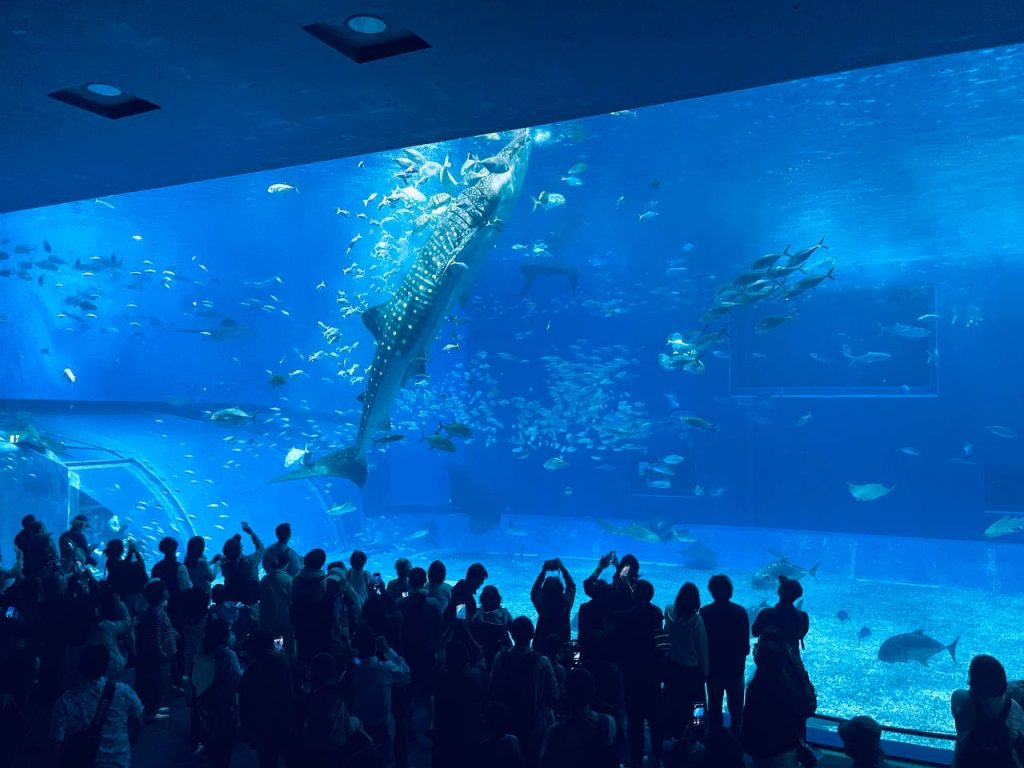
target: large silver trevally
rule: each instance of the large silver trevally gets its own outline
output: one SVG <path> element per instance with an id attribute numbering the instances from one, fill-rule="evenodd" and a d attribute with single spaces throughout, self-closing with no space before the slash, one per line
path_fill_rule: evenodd
<path id="1" fill-rule="evenodd" d="M 327 476 L 344 477 L 360 485 L 365 483 L 367 471 L 365 455 L 378 429 L 389 421 L 389 408 L 405 382 L 423 374 L 428 351 L 455 299 L 465 299 L 491 249 L 495 238 L 520 193 L 527 168 L 531 144 L 529 132 L 521 129 L 494 158 L 493 168 L 508 168 L 481 176 L 464 189 L 438 218 L 431 235 L 419 252 L 394 297 L 384 304 L 364 311 L 362 319 L 377 341 L 375 355 L 367 376 L 367 387 L 361 397 L 363 405 L 358 435 L 354 445 L 325 455 L 292 472 L 279 477 L 275 481 Z"/>
<path id="2" fill-rule="evenodd" d="M 879 648 L 878 657 L 880 661 L 888 663 L 902 663 L 915 661 L 925 666 L 930 658 L 943 650 L 948 651 L 954 663 L 956 663 L 956 647 L 960 638 L 957 638 L 947 646 L 936 640 L 924 634 L 923 630 L 916 630 L 915 632 L 896 635 L 885 640 Z"/>
<path id="3" fill-rule="evenodd" d="M 776 553 L 778 559 L 759 569 L 753 575 L 751 584 L 754 589 L 776 589 L 780 575 L 790 579 L 799 580 L 805 576 L 811 576 L 816 582 L 819 563 L 815 563 L 811 568 L 806 569 L 789 561 L 785 556 Z"/>

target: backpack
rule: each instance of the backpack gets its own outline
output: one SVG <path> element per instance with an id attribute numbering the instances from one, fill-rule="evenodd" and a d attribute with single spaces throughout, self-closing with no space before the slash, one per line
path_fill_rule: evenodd
<path id="1" fill-rule="evenodd" d="M 344 699 L 344 689 L 342 685 L 332 685 L 315 692 L 310 697 L 308 714 L 302 730 L 302 743 L 305 756 L 310 765 L 324 764 L 343 765 L 357 757 L 373 751 L 374 743 L 362 728 L 358 720 L 350 715 Z"/>
<path id="2" fill-rule="evenodd" d="M 804 717 L 809 718 L 816 714 L 818 705 L 816 690 L 805 667 L 798 661 L 795 665 L 793 671 L 793 676 L 796 683 L 803 696 Z"/>
<path id="3" fill-rule="evenodd" d="M 816 690 L 803 663 L 797 648 L 786 640 L 785 635 L 775 629 L 774 625 L 762 632 L 759 642 L 770 642 L 782 649 L 786 660 L 786 672 L 801 695 L 802 699 L 802 715 L 806 718 L 810 718 L 816 713 L 818 704 Z"/>
<path id="4" fill-rule="evenodd" d="M 314 754 L 331 754 L 342 748 L 349 738 L 352 728 L 347 708 L 339 690 L 327 690 L 313 695 L 309 712 L 303 729 L 303 741 L 307 749 Z"/>
<path id="5" fill-rule="evenodd" d="M 488 668 L 492 667 L 494 659 L 501 650 L 512 647 L 507 623 L 493 623 L 482 620 L 483 611 L 478 611 L 470 623 L 470 631 L 473 637 L 480 645 L 484 652 Z"/>
<path id="6" fill-rule="evenodd" d="M 976 720 L 957 749 L 956 760 L 957 768 L 1017 768 L 1010 732 L 1006 722 L 1012 703 L 1008 696 L 999 714 L 994 717 L 986 717 L 975 698 L 971 697 Z"/>

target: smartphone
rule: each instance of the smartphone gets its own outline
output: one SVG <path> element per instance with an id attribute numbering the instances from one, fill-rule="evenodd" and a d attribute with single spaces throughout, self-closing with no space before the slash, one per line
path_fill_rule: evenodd
<path id="1" fill-rule="evenodd" d="M 5 617 L 9 619 L 13 618 L 15 614 L 15 606 L 9 606 L 6 610 Z"/>
<path id="2" fill-rule="evenodd" d="M 575 648 L 572 653 L 572 660 L 573 666 L 578 666 L 580 662 L 581 652 L 579 648 Z"/>
<path id="3" fill-rule="evenodd" d="M 456 605 L 455 615 L 457 619 L 466 620 L 466 603 Z"/>
<path id="4" fill-rule="evenodd" d="M 375 585 L 380 586 L 383 582 L 381 574 L 378 572 L 372 573 L 372 581 Z"/>
<path id="5" fill-rule="evenodd" d="M 619 573 L 620 579 L 627 579 L 631 570 L 631 566 L 627 564 L 622 567 Z"/>
<path id="6" fill-rule="evenodd" d="M 410 593 L 408 592 L 410 591 L 405 591 L 401 593 L 401 597 L 404 598 L 408 598 Z"/>
<path id="7" fill-rule="evenodd" d="M 706 718 L 706 706 L 704 701 L 693 702 L 692 717 L 692 724 L 696 727 L 704 727 Z"/>
<path id="8" fill-rule="evenodd" d="M 284 640 L 283 636 L 279 636 L 274 638 L 273 642 L 274 646 L 274 650 L 277 652 L 282 652 L 284 648 Z"/>

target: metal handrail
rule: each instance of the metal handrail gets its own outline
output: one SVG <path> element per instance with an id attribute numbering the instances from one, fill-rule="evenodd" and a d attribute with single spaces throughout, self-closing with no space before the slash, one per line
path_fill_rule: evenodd
<path id="1" fill-rule="evenodd" d="M 941 733 L 892 726 L 880 725 L 881 731 L 887 733 L 892 733 L 944 741 L 950 741 L 955 742 L 957 738 L 955 734 Z M 821 714 L 816 714 L 812 716 L 812 720 L 820 720 L 840 724 L 845 722 L 850 718 L 842 718 L 834 716 Z"/>

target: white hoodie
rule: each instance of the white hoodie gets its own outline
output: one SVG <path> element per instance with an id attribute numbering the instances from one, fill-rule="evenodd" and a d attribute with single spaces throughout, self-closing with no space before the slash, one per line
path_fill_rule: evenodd
<path id="1" fill-rule="evenodd" d="M 679 666 L 700 667 L 706 679 L 708 669 L 708 655 L 706 630 L 701 616 L 697 613 L 686 619 L 681 620 L 676 617 L 674 604 L 666 607 L 665 612 L 665 626 L 671 643 L 670 659 Z"/>

